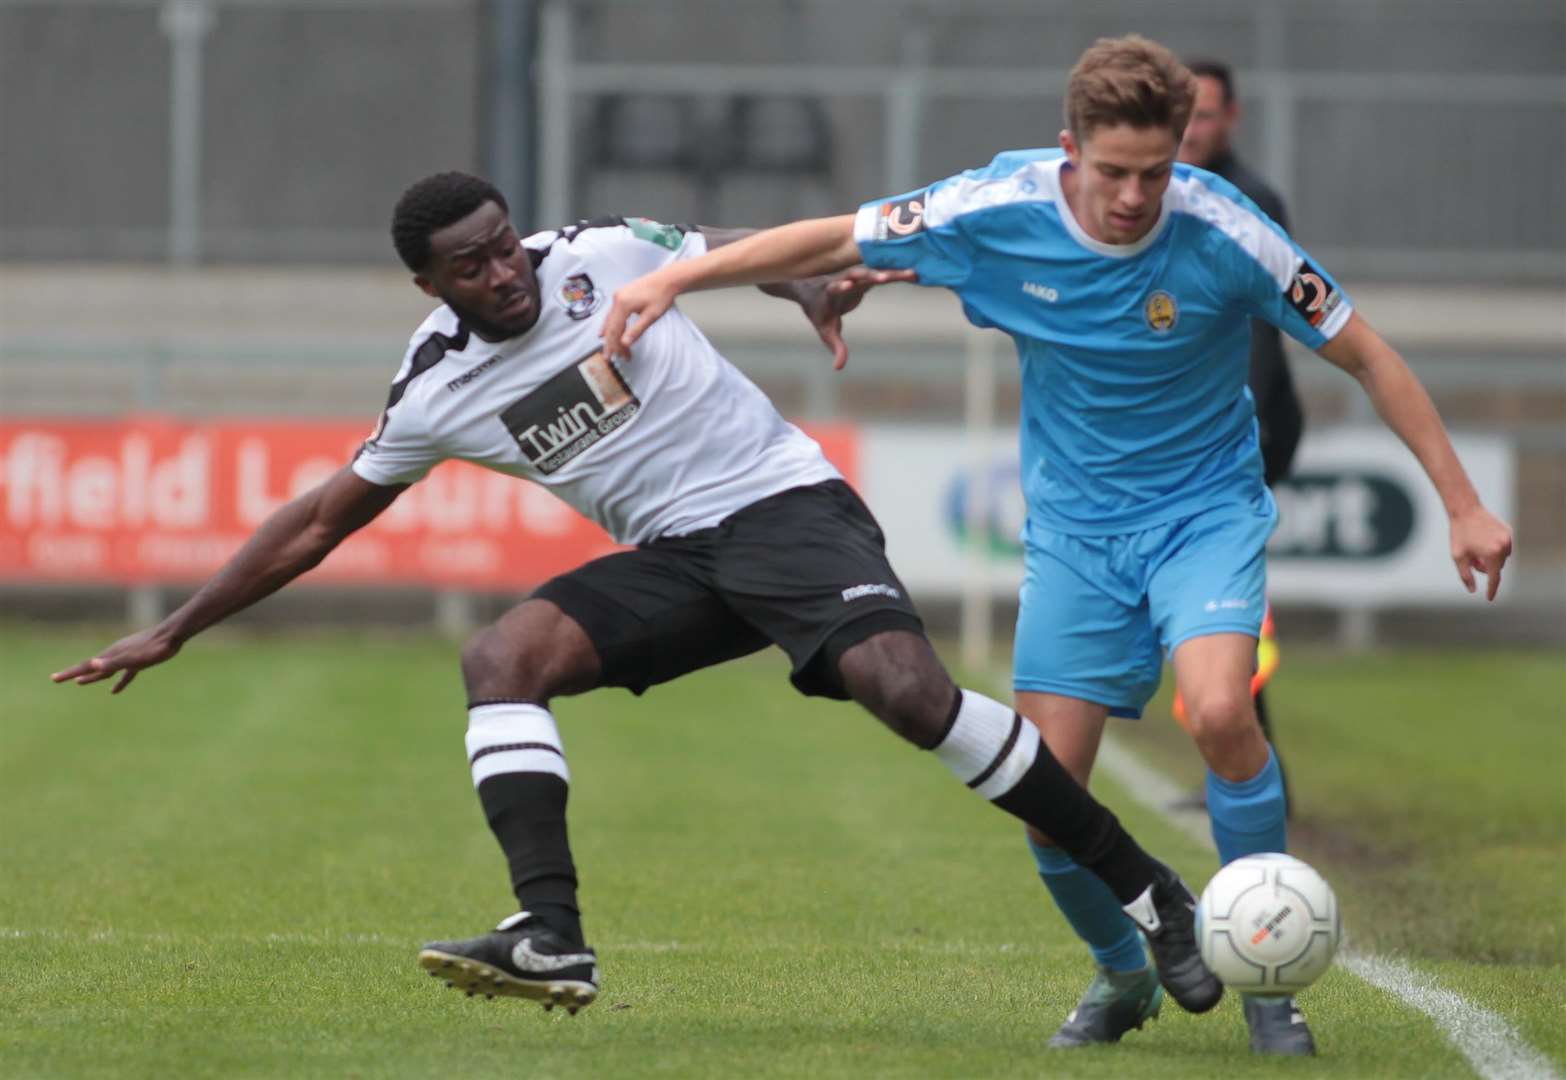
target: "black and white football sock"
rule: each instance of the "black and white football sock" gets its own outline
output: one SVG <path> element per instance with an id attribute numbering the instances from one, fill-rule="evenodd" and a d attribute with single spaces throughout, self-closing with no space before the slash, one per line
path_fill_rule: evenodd
<path id="1" fill-rule="evenodd" d="M 1000 808 L 1046 833 L 1079 864 L 1099 876 L 1123 904 L 1132 902 L 1151 885 L 1160 864 L 1147 855 L 1122 827 L 1115 816 L 1078 784 L 1044 744 L 1035 726 L 1008 707 L 974 691 L 959 690 L 945 734 L 931 750 L 961 781 Z"/>
<path id="2" fill-rule="evenodd" d="M 556 722 L 548 710 L 534 703 L 516 701 L 485 701 L 470 703 L 466 747 L 473 778 L 485 815 L 508 861 L 513 889 L 521 907 L 576 947 L 583 947 L 576 893 L 578 883 L 567 836 L 566 809 L 570 779 Z"/>

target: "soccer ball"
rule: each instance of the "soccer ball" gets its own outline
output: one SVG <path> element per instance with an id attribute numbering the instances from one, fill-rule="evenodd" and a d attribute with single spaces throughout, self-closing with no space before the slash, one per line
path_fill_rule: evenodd
<path id="1" fill-rule="evenodd" d="M 1203 961 L 1230 989 L 1267 994 L 1295 994 L 1312 984 L 1330 965 L 1341 939 L 1341 923 L 1337 900 L 1330 886 L 1310 865 L 1288 855 L 1276 853 L 1245 856 L 1223 867 L 1209 882 L 1200 899 L 1195 914 L 1197 936 Z"/>

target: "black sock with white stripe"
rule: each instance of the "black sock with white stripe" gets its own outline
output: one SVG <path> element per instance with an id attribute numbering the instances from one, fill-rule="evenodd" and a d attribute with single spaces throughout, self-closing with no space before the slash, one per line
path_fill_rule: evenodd
<path id="1" fill-rule="evenodd" d="M 946 733 L 932 750 L 960 780 L 1002 809 L 1041 830 L 1078 863 L 1100 877 L 1123 904 L 1136 900 L 1153 881 L 1159 864 L 1146 854 L 1122 827 L 1115 816 L 1080 786 L 1044 745 L 1035 726 L 1007 707 L 980 694 L 960 689 Z"/>
<path id="2" fill-rule="evenodd" d="M 466 742 L 473 778 L 485 815 L 508 861 L 513 890 L 523 910 L 532 913 L 575 948 L 584 946 L 576 895 L 577 879 L 565 825 L 569 778 L 557 727 L 551 714 L 539 705 L 521 702 L 477 702 L 470 705 Z"/>

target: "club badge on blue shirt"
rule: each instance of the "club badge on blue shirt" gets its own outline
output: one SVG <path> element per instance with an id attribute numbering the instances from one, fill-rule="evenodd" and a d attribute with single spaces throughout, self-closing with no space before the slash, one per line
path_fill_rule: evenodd
<path id="1" fill-rule="evenodd" d="M 1144 305 L 1144 317 L 1149 327 L 1159 333 L 1169 332 L 1178 322 L 1178 305 L 1170 293 L 1158 289 L 1150 295 Z"/>

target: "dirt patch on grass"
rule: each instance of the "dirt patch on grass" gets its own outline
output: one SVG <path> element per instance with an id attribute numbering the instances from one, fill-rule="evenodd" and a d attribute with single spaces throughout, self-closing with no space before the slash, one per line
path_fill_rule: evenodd
<path id="1" fill-rule="evenodd" d="M 1342 822 L 1334 822 L 1315 815 L 1304 814 L 1293 818 L 1288 823 L 1289 845 L 1292 851 L 1308 862 L 1319 861 L 1322 865 L 1346 868 L 1358 873 L 1397 872 L 1407 869 L 1418 861 L 1417 849 L 1411 846 L 1389 844 L 1364 830 Z"/>

